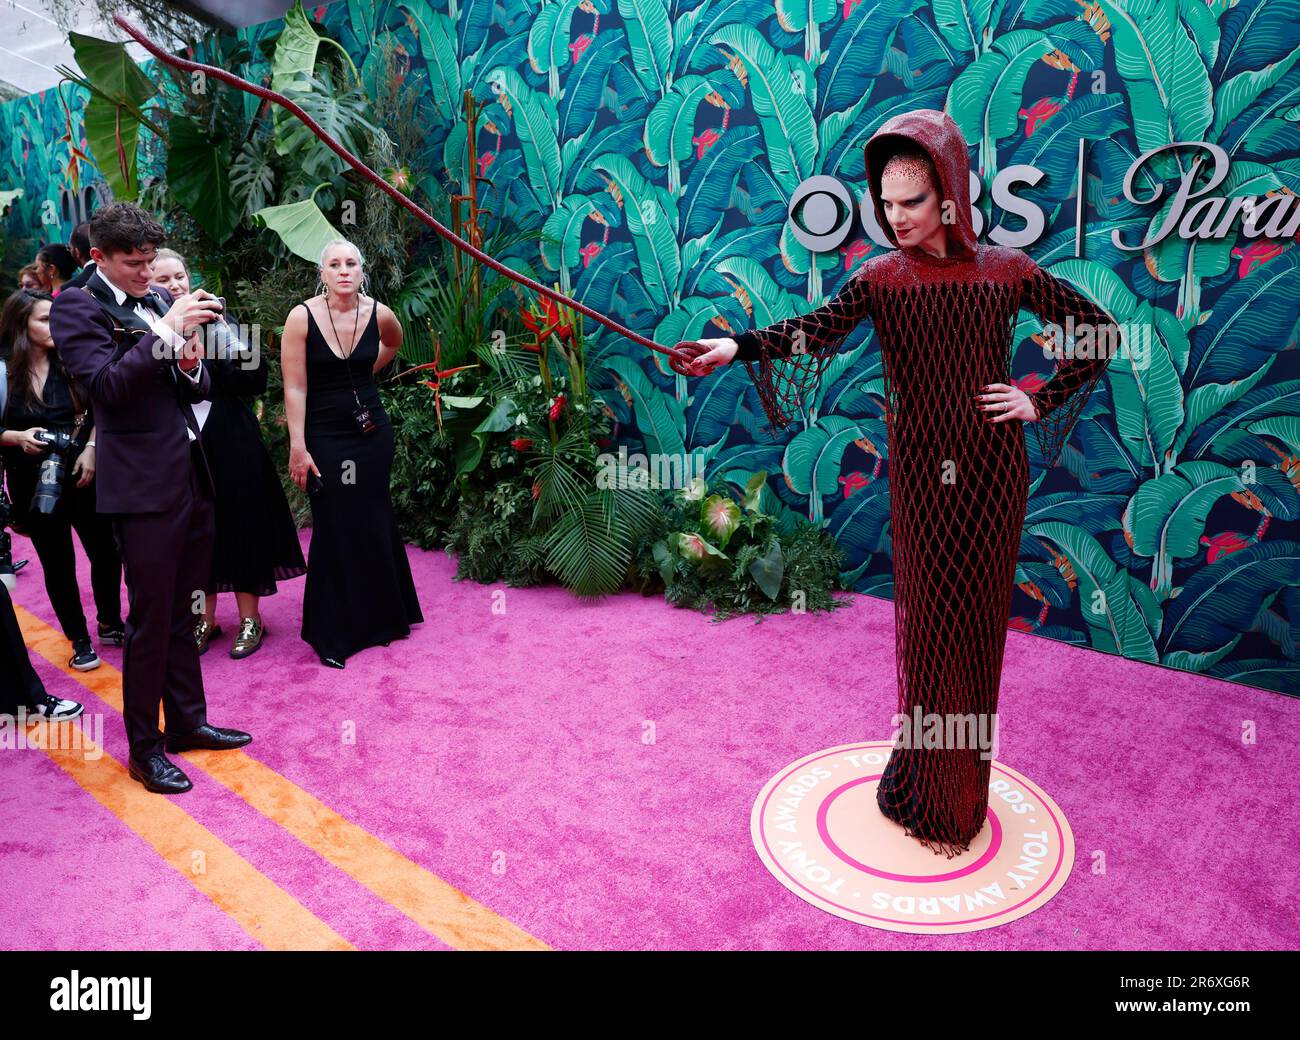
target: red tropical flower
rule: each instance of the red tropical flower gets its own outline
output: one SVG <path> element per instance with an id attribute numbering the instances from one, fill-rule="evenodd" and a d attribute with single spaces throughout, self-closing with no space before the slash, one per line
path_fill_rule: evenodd
<path id="1" fill-rule="evenodd" d="M 537 335 L 539 344 L 552 334 L 556 335 L 564 342 L 571 341 L 573 332 L 572 325 L 563 321 L 558 306 L 554 300 L 549 297 L 542 297 L 540 303 L 542 308 L 541 312 L 531 309 L 521 309 L 521 316 L 526 327 Z"/>

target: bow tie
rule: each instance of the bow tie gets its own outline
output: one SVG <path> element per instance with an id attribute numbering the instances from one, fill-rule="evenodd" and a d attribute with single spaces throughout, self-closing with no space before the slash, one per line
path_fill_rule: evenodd
<path id="1" fill-rule="evenodd" d="M 129 304 L 133 307 L 143 304 L 147 309 L 156 310 L 158 305 L 158 299 L 151 289 L 143 296 L 137 296 L 127 293 L 125 299 L 131 303 Z"/>

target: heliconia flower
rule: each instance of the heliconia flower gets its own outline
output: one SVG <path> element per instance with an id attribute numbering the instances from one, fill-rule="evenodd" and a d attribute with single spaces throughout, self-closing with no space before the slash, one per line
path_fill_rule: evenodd
<path id="1" fill-rule="evenodd" d="M 539 318 L 528 308 L 521 308 L 520 312 L 521 318 L 527 328 L 533 332 L 541 332 L 541 323 Z"/>
<path id="2" fill-rule="evenodd" d="M 838 477 L 838 482 L 844 486 L 844 496 L 847 500 L 856 491 L 868 485 L 869 481 L 866 475 L 859 471 L 855 471 L 845 476 Z"/>
<path id="3" fill-rule="evenodd" d="M 556 302 L 548 297 L 543 300 L 545 308 L 547 326 L 549 332 L 553 332 L 563 342 L 568 342 L 572 340 L 573 332 L 572 326 L 563 320 Z"/>
<path id="4" fill-rule="evenodd" d="M 1036 373 L 1031 373 L 1019 379 L 1014 379 L 1011 384 L 1019 389 L 1027 395 L 1033 395 L 1048 382 Z"/>
<path id="5" fill-rule="evenodd" d="M 532 447 L 532 438 L 516 438 L 510 441 L 511 447 L 518 451 L 526 451 Z"/>
<path id="6" fill-rule="evenodd" d="M 534 483 L 531 495 L 532 499 L 537 499 L 541 492 L 541 484 L 540 481 Z"/>
<path id="7" fill-rule="evenodd" d="M 562 413 L 565 400 L 565 396 L 561 393 L 549 409 L 548 416 L 551 421 L 557 420 Z"/>
<path id="8" fill-rule="evenodd" d="M 566 343 L 572 339 L 573 330 L 571 325 L 562 321 L 558 306 L 550 297 L 541 298 L 542 309 L 540 313 L 527 309 L 521 309 L 521 316 L 527 328 L 538 334 L 539 341 L 543 341 L 553 333 Z"/>
<path id="9" fill-rule="evenodd" d="M 1243 278 L 1250 273 L 1255 266 L 1264 263 L 1283 252 L 1283 248 L 1275 243 L 1257 241 L 1247 248 L 1243 249 L 1239 247 L 1233 249 L 1231 255 L 1240 259 L 1238 267 L 1238 277 Z"/>
<path id="10" fill-rule="evenodd" d="M 1060 110 L 1061 106 L 1048 97 L 1043 97 L 1027 108 L 1021 107 L 1017 113 L 1026 117 L 1025 138 L 1031 137 L 1038 127 L 1039 123 L 1050 118 Z"/>
<path id="11" fill-rule="evenodd" d="M 1222 557 L 1249 547 L 1254 541 L 1236 531 L 1224 531 L 1212 536 L 1202 536 L 1199 543 L 1206 547 L 1206 564 L 1212 564 Z"/>

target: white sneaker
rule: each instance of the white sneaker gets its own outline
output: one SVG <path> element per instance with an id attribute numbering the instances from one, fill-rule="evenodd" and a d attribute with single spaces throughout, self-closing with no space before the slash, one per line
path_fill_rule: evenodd
<path id="1" fill-rule="evenodd" d="M 47 693 L 42 695 L 34 706 L 28 706 L 27 713 L 28 718 L 34 718 L 57 722 L 67 721 L 81 715 L 85 707 L 79 702 L 58 698 Z"/>

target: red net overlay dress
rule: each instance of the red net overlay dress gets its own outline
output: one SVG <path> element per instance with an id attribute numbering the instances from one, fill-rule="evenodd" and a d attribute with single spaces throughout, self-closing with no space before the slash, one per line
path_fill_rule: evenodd
<path id="1" fill-rule="evenodd" d="M 786 425 L 790 384 L 819 369 L 863 320 L 872 321 L 883 358 L 889 452 L 890 512 L 894 559 L 898 711 L 902 716 L 974 716 L 975 729 L 963 729 L 966 746 L 926 747 L 915 729 L 907 746 L 897 741 L 878 788 L 879 809 L 929 848 L 951 857 L 967 849 L 986 818 L 992 754 L 979 746 L 979 718 L 991 738 L 1028 489 L 1029 469 L 1021 420 L 992 423 L 975 398 L 988 383 L 1011 384 L 1014 323 L 1021 308 L 1065 329 L 1068 319 L 1103 329 L 1117 347 L 1120 331 L 1105 311 L 1015 249 L 975 243 L 969 223 L 950 230 L 950 254 L 940 259 L 917 246 L 896 249 L 863 263 L 834 297 L 818 309 L 736 337 L 739 350 L 774 425 Z M 1042 419 L 1031 424 L 1049 466 L 1055 463 L 1083 406 L 1114 353 L 1083 350 L 1060 360 L 1053 376 L 1031 396 Z M 953 194 L 969 160 L 955 126 L 936 135 L 915 132 L 907 135 L 927 148 Z M 961 144 L 948 143 L 945 157 L 944 132 Z"/>

